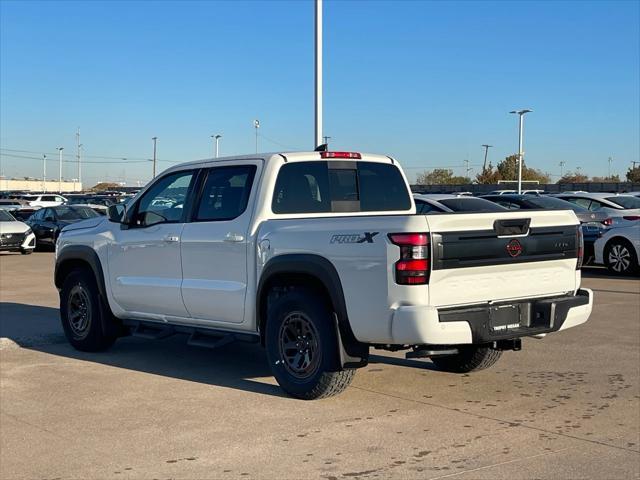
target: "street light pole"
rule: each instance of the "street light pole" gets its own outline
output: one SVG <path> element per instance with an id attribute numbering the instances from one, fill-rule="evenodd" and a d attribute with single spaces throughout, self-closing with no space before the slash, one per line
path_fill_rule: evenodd
<path id="1" fill-rule="evenodd" d="M 508 112 L 510 113 L 519 115 L 519 126 L 518 161 L 518 194 L 522 194 L 522 168 L 524 159 L 523 142 L 523 135 L 524 115 L 528 113 L 533 111 L 528 109 L 524 109 L 522 110 Z"/>
<path id="2" fill-rule="evenodd" d="M 43 154 L 43 192 L 46 192 L 46 158 L 47 158 L 46 154 Z"/>
<path id="3" fill-rule="evenodd" d="M 563 175 L 563 168 L 566 163 L 565 161 L 561 161 L 559 162 L 560 170 L 560 176 L 562 179 Z"/>
<path id="4" fill-rule="evenodd" d="M 612 157 L 608 157 L 608 178 L 611 179 L 611 171 Z"/>
<path id="5" fill-rule="evenodd" d="M 214 150 L 215 158 L 218 158 L 219 154 L 219 141 L 221 137 L 222 139 L 222 135 L 217 134 L 215 135 L 211 135 L 211 137 L 215 142 L 215 148 Z"/>
<path id="6" fill-rule="evenodd" d="M 156 151 L 157 137 L 152 137 L 153 143 L 153 174 L 152 178 L 155 178 L 156 174 Z"/>
<path id="7" fill-rule="evenodd" d="M 64 147 L 58 147 L 57 149 L 59 152 L 59 193 L 62 193 L 62 160 Z"/>
<path id="8" fill-rule="evenodd" d="M 322 10 L 323 6 L 323 0 L 315 0 L 315 128 L 314 149 L 322 143 L 323 101 L 322 97 L 323 83 L 322 69 L 323 65 L 323 46 L 322 42 L 323 24 Z"/>
<path id="9" fill-rule="evenodd" d="M 258 130 L 260 126 L 260 124 L 259 120 L 255 119 L 253 125 L 254 123 L 255 133 L 255 152 L 257 155 L 258 151 Z"/>
<path id="10" fill-rule="evenodd" d="M 492 145 L 484 144 L 482 146 L 485 150 L 483 168 L 483 173 L 486 169 L 487 162 L 488 150 L 489 148 L 493 147 Z"/>

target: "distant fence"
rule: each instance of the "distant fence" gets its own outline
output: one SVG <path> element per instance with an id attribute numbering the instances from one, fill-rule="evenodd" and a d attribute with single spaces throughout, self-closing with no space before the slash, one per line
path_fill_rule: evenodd
<path id="1" fill-rule="evenodd" d="M 622 182 L 617 183 L 579 183 L 557 184 L 539 184 L 523 183 L 523 189 L 539 189 L 549 193 L 559 193 L 565 191 L 576 191 L 620 193 L 635 191 L 640 191 L 640 183 Z M 441 193 L 470 192 L 475 195 L 488 193 L 495 190 L 517 189 L 517 185 L 511 184 L 465 184 L 461 185 L 411 185 L 412 191 L 416 193 Z"/>

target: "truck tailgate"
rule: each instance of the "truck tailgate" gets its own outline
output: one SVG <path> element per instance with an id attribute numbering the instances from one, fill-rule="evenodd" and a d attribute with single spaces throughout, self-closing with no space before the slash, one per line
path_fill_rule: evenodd
<path id="1" fill-rule="evenodd" d="M 577 235 L 579 222 L 572 211 L 525 211 L 497 213 L 426 215 L 432 243 L 432 268 L 429 284 L 429 303 L 437 307 L 483 303 L 535 297 L 558 295 L 574 291 L 579 285 L 579 274 L 576 270 L 579 241 Z"/>

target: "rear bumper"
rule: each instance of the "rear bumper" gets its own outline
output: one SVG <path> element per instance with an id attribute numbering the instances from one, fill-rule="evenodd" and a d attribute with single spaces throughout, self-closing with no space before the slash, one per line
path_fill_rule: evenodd
<path id="1" fill-rule="evenodd" d="M 415 345 L 419 344 L 438 345 L 449 345 L 483 343 L 489 343 L 494 341 L 541 335 L 577 326 L 587 321 L 592 311 L 593 293 L 590 289 L 580 289 L 575 295 L 488 305 L 438 310 L 433 307 L 423 307 L 407 306 L 396 309 L 392 317 L 391 332 L 394 344 Z"/>

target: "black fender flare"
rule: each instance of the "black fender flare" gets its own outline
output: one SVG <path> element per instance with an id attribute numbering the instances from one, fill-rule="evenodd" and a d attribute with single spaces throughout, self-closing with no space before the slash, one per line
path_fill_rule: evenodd
<path id="1" fill-rule="evenodd" d="M 269 286 L 271 280 L 280 275 L 287 274 L 303 274 L 314 278 L 324 287 L 328 294 L 334 310 L 340 350 L 340 359 L 343 367 L 350 368 L 356 368 L 364 366 L 368 363 L 369 346 L 358 341 L 355 337 L 349 323 L 344 294 L 339 275 L 333 264 L 324 257 L 314 254 L 283 254 L 269 259 L 263 270 L 258 285 L 256 300 L 256 318 L 257 324 L 261 330 L 266 320 L 266 313 L 264 307 L 265 288 Z"/>
<path id="2" fill-rule="evenodd" d="M 106 289 L 104 273 L 101 262 L 96 252 L 91 247 L 84 245 L 70 245 L 62 249 L 57 256 L 54 273 L 54 281 L 56 288 L 60 291 L 67 273 L 68 273 L 70 268 L 81 263 L 89 266 L 94 275 L 100 296 L 100 300 L 103 304 L 103 311 L 108 314 L 101 315 L 101 320 L 104 334 L 120 336 L 123 334 L 121 321 L 114 316 L 109 306 Z"/>

